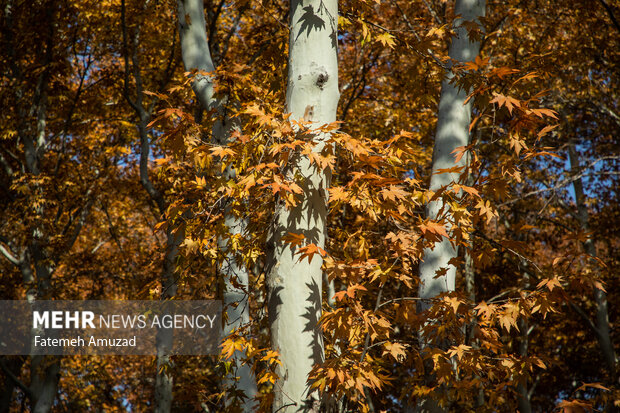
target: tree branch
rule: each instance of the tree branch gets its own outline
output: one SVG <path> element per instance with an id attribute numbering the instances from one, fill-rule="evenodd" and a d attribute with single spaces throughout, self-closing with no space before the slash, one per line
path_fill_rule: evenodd
<path id="1" fill-rule="evenodd" d="M 574 311 L 580 316 L 582 317 L 582 318 L 593 331 L 597 336 L 597 337 L 601 335 L 597 327 L 587 314 L 581 309 L 578 305 L 571 301 L 569 301 L 569 304 Z"/>
<path id="2" fill-rule="evenodd" d="M 607 171 L 590 173 L 586 173 L 585 171 L 594 167 L 599 162 L 606 160 L 613 160 L 620 159 L 620 156 L 609 155 L 600 157 L 591 162 L 591 163 L 583 168 L 581 172 L 571 177 L 566 178 L 558 182 L 556 185 L 528 192 L 518 198 L 512 199 L 497 206 L 500 207 L 508 205 L 517 202 L 526 198 L 532 196 L 551 191 L 555 191 L 566 186 L 571 183 L 581 179 L 583 177 L 607 175 L 617 175 L 620 173 L 616 171 Z"/>
<path id="3" fill-rule="evenodd" d="M 125 17 L 126 11 L 125 0 L 121 0 L 121 22 L 123 45 L 124 71 L 124 88 L 123 95 L 131 107 L 139 114 L 140 111 L 135 101 L 132 100 L 129 93 L 129 57 L 127 33 L 126 16 Z"/>
<path id="4" fill-rule="evenodd" d="M 30 399 L 32 399 L 32 393 L 30 389 L 17 377 L 13 373 L 9 368 L 5 365 L 4 360 L 0 359 L 0 367 L 2 370 L 13 383 L 22 390 L 23 393 Z"/>
<path id="5" fill-rule="evenodd" d="M 599 0 L 599 1 L 603 6 L 607 12 L 612 22 L 618 31 L 620 32 L 620 25 L 616 19 L 610 6 L 603 0 Z"/>
<path id="6" fill-rule="evenodd" d="M 0 251 L 10 262 L 16 266 L 20 266 L 21 263 L 22 265 L 22 260 L 18 258 L 17 257 L 9 248 L 0 243 Z"/>

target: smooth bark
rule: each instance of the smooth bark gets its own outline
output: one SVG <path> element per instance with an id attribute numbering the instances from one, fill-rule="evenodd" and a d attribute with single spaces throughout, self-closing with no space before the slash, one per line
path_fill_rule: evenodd
<path id="1" fill-rule="evenodd" d="M 518 409 L 520 413 L 532 413 L 531 396 L 527 381 L 517 384 L 518 402 Z M 519 319 L 518 324 L 520 333 L 519 346 L 519 356 L 522 358 L 526 358 L 528 354 L 530 327 L 529 322 L 524 319 Z M 523 289 L 526 290 L 530 287 L 530 276 L 527 270 L 527 262 L 522 259 L 521 264 L 524 270 L 523 275 Z"/>
<path id="2" fill-rule="evenodd" d="M 465 103 L 468 92 L 450 83 L 453 75 L 449 72 L 442 84 L 437 126 L 434 146 L 430 190 L 436 191 L 459 180 L 460 172 L 438 173 L 442 169 L 448 169 L 456 166 L 461 167 L 463 173 L 468 158 L 464 155 L 457 163 L 453 151 L 459 147 L 467 146 L 469 142 L 469 127 L 471 115 L 471 102 Z M 445 238 L 440 242 L 435 243 L 434 248 L 425 248 L 423 260 L 420 264 L 419 271 L 421 283 L 419 288 L 420 310 L 427 310 L 431 304 L 430 300 L 442 293 L 455 290 L 456 266 L 449 263 L 451 259 L 456 258 L 458 254 L 457 248 Z M 454 22 L 456 36 L 452 39 L 449 51 L 450 58 L 458 62 L 473 61 L 478 54 L 480 46 L 479 41 L 470 41 L 467 30 L 460 25 L 462 21 L 474 21 L 485 14 L 485 0 L 457 0 L 455 14 L 463 16 Z M 436 219 L 443 208 L 447 221 L 451 216 L 449 207 L 440 200 L 427 203 L 426 216 L 431 219 Z M 443 268 L 447 269 L 446 275 L 435 277 L 437 271 Z"/>
<path id="3" fill-rule="evenodd" d="M 471 116 L 471 102 L 465 103 L 469 91 L 459 88 L 451 82 L 454 75 L 449 71 L 442 84 L 435 141 L 433 151 L 432 172 L 430 184 L 430 190 L 435 192 L 458 181 L 460 176 L 467 167 L 467 156 L 463 156 L 456 162 L 454 150 L 469 145 L 469 127 Z M 432 299 L 443 293 L 455 291 L 456 265 L 450 261 L 458 257 L 458 249 L 448 238 L 444 238 L 432 247 L 424 250 L 424 255 L 419 267 L 420 281 L 418 295 L 421 299 L 418 303 L 418 311 L 423 312 L 432 307 Z M 456 0 L 455 14 L 462 16 L 453 22 L 454 34 L 449 49 L 449 57 L 454 61 L 460 63 L 474 60 L 479 53 L 480 43 L 470 39 L 467 29 L 461 25 L 463 21 L 474 21 L 485 15 L 485 0 Z M 450 223 L 452 217 L 449 205 L 439 199 L 426 204 L 426 217 L 433 220 L 439 219 L 441 211 L 446 221 L 447 233 L 451 234 Z M 418 400 L 416 412 L 443 412 L 447 410 L 430 398 Z M 460 168 L 458 172 L 440 172 L 441 169 Z M 428 344 L 424 337 L 420 337 L 420 345 L 425 348 Z M 445 275 L 437 276 L 437 271 L 446 270 Z M 426 380 L 433 380 L 429 374 Z"/>
<path id="4" fill-rule="evenodd" d="M 206 109 L 210 109 L 215 101 L 214 96 L 214 88 L 212 76 L 205 74 L 214 72 L 215 68 L 208 45 L 206 30 L 206 25 L 204 14 L 203 2 L 199 0 L 177 0 L 178 7 L 179 29 L 183 61 L 186 71 L 196 70 L 203 73 L 197 73 L 192 84 L 192 88 L 202 107 Z"/>
<path id="5" fill-rule="evenodd" d="M 207 39 L 202 0 L 178 0 L 179 28 L 184 66 L 188 71 L 197 70 L 191 86 L 202 108 L 208 111 L 214 109 L 218 116 L 213 128 L 213 141 L 221 145 L 229 144 L 231 132 L 239 126 L 226 116 L 224 109 L 225 101 L 216 99 L 214 95 L 213 77 L 206 73 L 212 73 L 215 69 Z M 228 334 L 245 326 L 250 322 L 248 292 L 249 274 L 245 266 L 237 262 L 234 252 L 229 249 L 229 237 L 241 236 L 245 233 L 246 221 L 231 214 L 229 201 L 225 201 L 221 206 L 225 211 L 225 227 L 229 236 L 218 236 L 218 246 L 224 258 L 219 271 L 224 275 L 224 288 L 223 299 L 227 317 L 224 328 L 224 334 Z M 249 365 L 243 363 L 244 353 L 237 351 L 232 356 L 232 373 L 224 379 L 227 387 L 235 387 L 244 392 L 245 398 L 240 408 L 245 412 L 254 411 L 257 388 L 255 379 Z M 235 179 L 235 169 L 229 166 L 223 173 L 225 179 Z M 230 407 L 230 401 L 226 404 Z"/>
<path id="6" fill-rule="evenodd" d="M 319 403 L 317 393 L 311 390 L 308 376 L 314 364 L 323 361 L 323 339 L 318 322 L 321 314 L 322 280 L 322 257 L 317 253 L 310 259 L 301 260 L 297 250 L 282 239 L 289 233 L 304 234 L 306 244 L 314 244 L 323 249 L 325 245 L 325 224 L 327 212 L 329 173 L 311 165 L 307 157 L 296 155 L 290 161 L 286 172 L 287 178 L 296 182 L 303 190 L 296 206 L 288 208 L 282 200 L 278 200 L 268 241 L 267 278 L 269 297 L 269 313 L 272 347 L 279 352 L 282 365 L 277 367 L 276 372 L 279 377 L 274 387 L 274 413 L 318 411 Z M 334 122 L 339 98 L 337 56 L 337 0 L 291 0 L 289 18 L 289 51 L 286 111 L 292 114 L 290 120 L 311 122 L 310 129 Z M 314 142 L 314 152 L 323 151 L 327 135 L 300 130 L 303 139 Z"/>

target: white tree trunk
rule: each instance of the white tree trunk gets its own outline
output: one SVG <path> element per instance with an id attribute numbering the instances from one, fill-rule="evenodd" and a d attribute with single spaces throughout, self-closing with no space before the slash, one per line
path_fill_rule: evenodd
<path id="1" fill-rule="evenodd" d="M 454 85 L 449 83 L 453 75 L 450 72 L 442 84 L 437 126 L 433 153 L 432 172 L 430 189 L 436 191 L 445 186 L 458 181 L 459 173 L 445 173 L 437 174 L 438 170 L 451 168 L 456 166 L 465 167 L 468 157 L 464 156 L 456 163 L 453 152 L 457 147 L 466 146 L 469 142 L 469 127 L 471 115 L 471 101 L 464 105 L 468 90 L 460 90 Z M 455 285 L 456 267 L 448 262 L 453 258 L 457 257 L 458 252 L 456 247 L 452 246 L 448 239 L 444 238 L 441 242 L 437 242 L 433 249 L 425 249 L 424 258 L 419 267 L 420 282 L 419 297 L 423 299 L 420 306 L 420 310 L 425 310 L 429 308 L 431 299 L 444 292 L 454 291 Z M 480 46 L 479 42 L 470 41 L 467 30 L 460 25 L 462 21 L 474 21 L 485 14 L 485 0 L 457 0 L 455 14 L 463 16 L 454 22 L 456 35 L 452 40 L 449 51 L 450 58 L 459 62 L 473 61 L 478 54 Z M 429 202 L 426 208 L 426 216 L 431 219 L 436 219 L 443 205 L 441 200 Z M 440 277 L 435 278 L 436 272 L 443 268 L 447 268 L 446 274 Z M 446 216 L 451 217 L 449 209 Z"/>
<path id="2" fill-rule="evenodd" d="M 181 43 L 183 62 L 186 70 L 190 71 L 195 69 L 206 72 L 213 72 L 215 69 L 209 49 L 207 40 L 203 1 L 197 0 L 177 0 L 178 10 L 179 28 Z M 202 107 L 208 110 L 214 104 L 213 87 L 213 80 L 211 76 L 197 75 L 191 86 Z"/>
<path id="3" fill-rule="evenodd" d="M 186 70 L 198 70 L 212 73 L 215 69 L 210 52 L 207 38 L 203 4 L 203 0 L 178 0 L 179 26 L 183 60 Z M 224 261 L 220 268 L 225 284 L 223 299 L 227 317 L 224 334 L 227 334 L 248 324 L 250 320 L 249 313 L 248 291 L 249 275 L 245 267 L 237 263 L 233 252 L 228 250 L 226 237 L 218 237 L 218 245 L 224 256 Z M 218 109 L 220 117 L 213 128 L 213 141 L 225 146 L 230 140 L 230 132 L 237 126 L 228 119 L 220 108 L 224 105 L 214 98 L 213 77 L 198 74 L 191 86 L 201 105 L 205 110 Z M 234 386 L 245 393 L 246 398 L 241 408 L 244 412 L 254 411 L 257 386 L 250 367 L 241 362 L 243 355 L 240 351 L 233 355 L 232 375 L 225 379 L 227 385 Z M 236 217 L 228 212 L 229 206 L 225 204 L 225 225 L 231 236 L 243 234 L 246 226 L 245 221 Z M 235 170 L 229 167 L 224 172 L 226 179 L 235 179 Z"/>
<path id="4" fill-rule="evenodd" d="M 308 376 L 313 364 L 323 362 L 323 339 L 318 323 L 321 314 L 322 294 L 322 258 L 316 253 L 310 263 L 307 258 L 300 262 L 299 253 L 282 239 L 287 233 L 304 234 L 306 244 L 314 244 L 324 249 L 329 176 L 323 171 L 319 170 L 305 157 L 297 155 L 288 163 L 287 178 L 294 180 L 304 190 L 297 206 L 289 210 L 282 200 L 278 201 L 268 242 L 267 280 L 269 295 L 269 314 L 271 331 L 272 347 L 279 352 L 282 364 L 276 371 L 279 377 L 274 388 L 275 395 L 273 411 L 278 413 L 318 411 L 320 402 L 316 393 L 310 390 Z M 291 120 L 311 121 L 313 127 L 334 122 L 339 98 L 337 56 L 337 0 L 291 0 L 287 97 L 287 112 L 291 113 Z M 323 149 L 327 137 L 320 134 L 305 135 L 306 139 L 313 140 L 317 152 Z"/>
<path id="5" fill-rule="evenodd" d="M 157 369 L 155 389 L 155 413 L 167 413 L 171 411 L 173 396 L 173 377 L 170 373 L 169 369 L 173 364 L 170 358 L 170 352 L 173 346 L 173 330 L 169 328 L 159 328 L 157 334 L 156 340 L 157 360 Z M 184 231 L 178 229 L 176 233 L 169 228 L 166 234 L 167 238 L 166 252 L 161 276 L 162 288 L 161 299 L 169 299 L 174 297 L 177 292 L 177 284 L 174 273 L 176 268 L 176 261 L 178 254 L 180 245 L 184 238 Z"/>
<path id="6" fill-rule="evenodd" d="M 433 152 L 432 171 L 430 190 L 436 191 L 459 180 L 459 176 L 467 165 L 467 156 L 463 156 L 457 163 L 453 152 L 456 148 L 469 145 L 469 127 L 471 116 L 471 101 L 464 104 L 469 91 L 460 89 L 450 82 L 454 74 L 449 71 L 442 84 L 438 115 L 437 127 Z M 418 311 L 426 311 L 432 304 L 431 300 L 441 293 L 455 291 L 456 266 L 448 262 L 459 254 L 457 248 L 445 237 L 432 248 L 425 249 L 423 259 L 419 266 L 419 275 L 420 279 Z M 485 0 L 456 0 L 455 14 L 462 16 L 455 20 L 453 26 L 455 33 L 449 48 L 449 57 L 458 62 L 473 61 L 479 52 L 480 46 L 479 42 L 470 40 L 467 30 L 460 25 L 464 21 L 474 21 L 485 15 Z M 452 219 L 449 207 L 440 199 L 426 205 L 426 216 L 430 219 L 437 219 L 440 211 L 444 212 L 447 219 Z M 419 400 L 415 410 L 421 413 L 433 413 L 447 411 L 429 398 Z M 440 169 L 448 169 L 457 166 L 462 167 L 461 172 L 437 174 Z M 424 347 L 427 343 L 424 337 L 420 337 L 420 345 Z M 443 269 L 447 270 L 444 275 L 436 277 L 438 271 Z M 452 233 L 447 224 L 447 233 Z"/>

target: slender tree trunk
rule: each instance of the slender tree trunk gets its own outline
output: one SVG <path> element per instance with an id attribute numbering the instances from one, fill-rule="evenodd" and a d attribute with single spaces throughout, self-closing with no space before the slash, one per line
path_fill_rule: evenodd
<path id="1" fill-rule="evenodd" d="M 160 328 L 157 333 L 156 345 L 157 347 L 157 369 L 155 389 L 155 398 L 156 402 L 155 409 L 155 413 L 165 413 L 170 412 L 172 406 L 173 394 L 173 376 L 169 369 L 173 366 L 170 356 L 170 352 L 173 346 L 173 330 L 169 328 Z M 166 238 L 167 242 L 161 278 L 162 288 L 161 299 L 164 300 L 172 298 L 177 294 L 177 283 L 174 275 L 176 267 L 176 259 L 178 255 L 179 247 L 183 240 L 185 235 L 182 228 L 173 229 L 169 228 L 166 233 Z"/>
<path id="2" fill-rule="evenodd" d="M 33 376 L 30 388 L 31 388 L 33 411 L 35 413 L 46 413 L 50 411 L 56 396 L 60 371 L 60 358 L 56 356 L 31 356 L 31 368 Z M 53 357 L 51 363 L 46 361 L 46 357 Z"/>
<path id="3" fill-rule="evenodd" d="M 532 411 L 531 398 L 527 382 L 517 384 L 518 400 L 518 408 L 520 413 L 531 413 Z M 527 357 L 528 353 L 530 329 L 528 321 L 521 318 L 518 322 L 520 332 L 519 347 L 519 356 L 523 358 Z M 523 276 L 523 290 L 527 290 L 530 286 L 530 276 L 527 270 L 527 263 L 522 259 L 521 264 L 524 271 Z"/>
<path id="4" fill-rule="evenodd" d="M 617 357 L 611 337 L 608 310 L 608 305 L 606 292 L 599 288 L 595 288 L 594 294 L 596 309 L 596 316 L 595 323 L 597 336 L 605 364 L 610 375 L 610 379 L 613 384 L 618 386 L 618 378 L 616 370 L 617 366 Z M 573 180 L 573 186 L 575 193 L 578 220 L 584 232 L 589 232 L 589 216 L 586 204 L 586 197 L 584 192 L 582 178 Z M 572 175 L 578 175 L 581 171 L 578 155 L 574 142 L 571 142 L 569 149 L 569 158 Z M 593 239 L 589 238 L 583 244 L 586 253 L 592 257 L 596 257 L 596 249 Z"/>
<path id="5" fill-rule="evenodd" d="M 32 264 L 36 278 L 37 286 L 27 292 L 28 300 L 32 303 L 38 299 L 49 299 L 51 294 L 51 278 L 54 271 L 53 261 L 46 250 L 48 242 L 47 235 L 43 232 L 45 211 L 43 205 L 39 205 L 35 208 L 36 222 L 24 267 L 27 266 L 27 273 L 32 276 L 30 265 Z M 32 355 L 30 368 L 31 374 L 30 390 L 32 411 L 36 413 L 45 413 L 50 411 L 56 396 L 60 370 L 60 358 L 56 356 L 48 356 Z M 34 175 L 40 175 L 39 162 L 47 148 L 47 96 L 49 84 L 49 73 L 46 69 L 40 77 L 35 92 L 36 133 L 34 137 L 26 133 L 23 137 L 26 164 L 29 172 Z M 47 16 L 50 21 L 50 31 L 44 63 L 46 65 L 52 61 L 52 42 L 54 27 L 53 14 L 50 10 Z M 42 189 L 35 183 L 35 190 L 40 196 Z"/>
<path id="6" fill-rule="evenodd" d="M 148 175 L 148 167 L 150 152 L 150 139 L 147 126 L 151 117 L 151 109 L 145 109 L 143 97 L 144 97 L 138 50 L 139 29 L 137 29 L 129 36 L 126 18 L 126 9 L 125 0 L 121 0 L 121 23 L 125 71 L 124 88 L 124 97 L 135 112 L 138 118 L 137 124 L 140 141 L 140 158 L 139 169 L 140 183 L 157 207 L 160 214 L 165 216 L 167 205 L 165 197 L 153 184 Z M 157 366 L 154 393 L 154 413 L 167 413 L 171 410 L 173 398 L 173 377 L 170 371 L 172 364 L 170 357 L 170 351 L 172 347 L 173 335 L 172 329 L 161 328 L 157 330 L 156 345 L 156 362 Z M 160 279 L 162 290 L 160 299 L 165 300 L 176 296 L 177 286 L 174 276 L 175 267 L 179 246 L 183 240 L 184 234 L 182 230 L 168 229 L 166 233 L 166 246 Z M 135 98 L 131 98 L 129 92 L 130 60 L 136 87 Z"/>
<path id="7" fill-rule="evenodd" d="M 305 156 L 297 155 L 290 162 L 286 172 L 289 179 L 294 180 L 304 191 L 295 208 L 287 208 L 282 199 L 278 201 L 268 241 L 267 280 L 269 295 L 269 315 L 271 331 L 272 347 L 279 352 L 282 365 L 275 370 L 279 377 L 275 385 L 273 411 L 278 413 L 319 411 L 318 395 L 310 389 L 308 377 L 313 365 L 323 361 L 323 339 L 318 322 L 321 314 L 322 294 L 322 257 L 316 253 L 311 260 L 300 260 L 296 250 L 282 239 L 289 233 L 304 234 L 306 243 L 324 248 L 329 176 L 328 172 L 319 170 Z M 312 122 L 311 128 L 334 122 L 339 98 L 337 56 L 337 0 L 291 0 L 287 97 L 287 112 L 291 113 L 291 120 L 303 120 Z M 316 153 L 322 150 L 328 137 L 322 134 L 299 132 L 304 134 L 304 139 L 314 141 Z"/>
<path id="8" fill-rule="evenodd" d="M 178 0 L 179 27 L 184 65 L 187 71 L 196 69 L 205 72 L 213 72 L 215 68 L 209 48 L 202 0 Z M 247 268 L 236 261 L 234 252 L 228 249 L 228 237 L 219 236 L 218 245 L 225 258 L 219 270 L 224 276 L 224 288 L 223 299 L 227 316 L 224 333 L 228 334 L 247 325 L 250 321 L 248 293 L 249 275 Z M 192 84 L 193 91 L 204 110 L 216 109 L 219 115 L 218 119 L 213 128 L 213 141 L 220 145 L 229 144 L 232 130 L 239 127 L 236 122 L 227 118 L 224 109 L 225 102 L 215 99 L 213 93 L 213 79 L 210 75 L 197 74 Z M 256 382 L 249 365 L 242 363 L 243 353 L 238 351 L 233 354 L 232 373 L 225 380 L 228 387 L 235 387 L 244 392 L 246 398 L 240 408 L 245 412 L 255 411 Z M 227 200 L 222 206 L 225 210 L 225 226 L 230 237 L 238 236 L 244 234 L 246 226 L 245 220 L 235 217 L 230 211 L 230 204 Z M 225 179 L 235 179 L 235 169 L 229 166 L 224 172 Z M 226 404 L 230 407 L 230 401 Z"/>
<path id="9" fill-rule="evenodd" d="M 475 269 L 472 256 L 473 242 L 471 242 L 468 249 L 466 250 L 464 255 L 465 261 L 463 270 L 465 278 L 465 282 L 466 294 L 468 298 L 472 303 L 476 303 L 475 278 Z M 474 335 L 474 331 L 477 325 L 477 321 L 475 318 L 470 324 L 466 326 L 466 344 L 471 345 L 474 349 L 479 349 L 479 340 Z M 481 408 L 485 404 L 484 388 L 480 387 L 477 393 L 475 408 Z"/>
<path id="10" fill-rule="evenodd" d="M 465 104 L 469 90 L 460 89 L 455 85 L 450 83 L 454 75 L 449 71 L 442 84 L 437 126 L 433 152 L 432 173 L 429 190 L 436 191 L 459 180 L 459 176 L 467 166 L 467 156 L 463 156 L 457 163 L 453 151 L 457 148 L 469 145 L 469 127 L 471 115 L 471 101 Z M 435 243 L 434 247 L 425 249 L 423 259 L 419 266 L 420 285 L 418 310 L 422 312 L 431 307 L 433 298 L 445 292 L 455 291 L 456 266 L 449 261 L 458 256 L 457 248 L 445 237 L 442 241 Z M 455 14 L 462 16 L 454 22 L 455 35 L 452 39 L 449 50 L 449 57 L 458 62 L 473 61 L 478 54 L 480 46 L 479 41 L 471 41 L 466 28 L 461 25 L 463 21 L 474 21 L 485 15 L 485 0 L 456 0 Z M 436 220 L 442 208 L 448 221 L 452 218 L 449 207 L 439 199 L 428 203 L 426 207 L 426 218 Z M 430 399 L 421 399 L 415 409 L 419 412 L 442 412 L 446 410 Z M 437 173 L 442 169 L 448 169 L 456 166 L 461 167 L 460 173 Z M 437 277 L 437 271 L 447 269 L 445 275 Z M 425 338 L 421 337 L 421 347 L 428 346 Z"/>
<path id="11" fill-rule="evenodd" d="M 433 154 L 432 173 L 430 185 L 431 190 L 436 191 L 445 186 L 458 181 L 460 173 L 437 173 L 441 169 L 447 169 L 457 166 L 465 168 L 467 156 L 462 157 L 459 162 L 455 162 L 453 151 L 459 147 L 469 145 L 469 127 L 471 115 L 471 101 L 464 104 L 468 91 L 463 89 L 459 90 L 455 85 L 449 83 L 453 75 L 449 73 L 442 85 L 437 127 Z M 456 267 L 448 262 L 453 258 L 457 258 L 457 248 L 452 246 L 448 239 L 444 239 L 440 242 L 436 243 L 433 249 L 426 249 L 419 270 L 420 278 L 419 297 L 423 299 L 420 306 L 420 310 L 427 310 L 431 304 L 429 300 L 444 292 L 454 291 L 455 285 Z M 461 21 L 474 21 L 485 14 L 485 0 L 457 0 L 455 14 L 461 15 L 463 19 L 457 19 L 454 24 L 456 35 L 452 40 L 449 51 L 450 58 L 459 62 L 473 61 L 478 54 L 480 44 L 476 41 L 470 41 L 467 30 L 461 26 Z M 436 219 L 440 210 L 446 207 L 441 200 L 429 202 L 426 208 L 426 216 L 431 219 Z M 447 273 L 440 277 L 435 277 L 437 271 L 443 268 L 447 268 Z M 449 219 L 450 215 L 449 209 L 446 214 Z"/>

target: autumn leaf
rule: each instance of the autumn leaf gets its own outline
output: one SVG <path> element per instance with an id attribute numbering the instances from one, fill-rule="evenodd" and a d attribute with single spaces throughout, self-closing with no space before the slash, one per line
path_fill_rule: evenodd
<path id="1" fill-rule="evenodd" d="M 300 247 L 296 253 L 300 255 L 298 260 L 301 262 L 304 258 L 307 258 L 310 264 L 313 259 L 314 255 L 318 253 L 322 257 L 326 257 L 327 253 L 324 249 L 312 243 L 302 247 Z"/>
<path id="2" fill-rule="evenodd" d="M 376 40 L 380 42 L 382 45 L 387 46 L 391 48 L 394 48 L 395 43 L 394 36 L 386 32 L 384 32 L 376 37 Z"/>
<path id="3" fill-rule="evenodd" d="M 301 246 L 305 239 L 305 234 L 297 234 L 289 232 L 282 238 L 284 242 L 285 242 L 291 245 L 291 247 L 296 247 Z"/>
<path id="4" fill-rule="evenodd" d="M 427 221 L 419 225 L 419 228 L 422 233 L 425 234 L 429 232 L 433 234 L 445 237 L 449 237 L 447 232 L 445 226 L 440 223 L 435 222 L 431 221 Z"/>
<path id="5" fill-rule="evenodd" d="M 494 92 L 494 98 L 489 103 L 497 103 L 499 107 L 506 106 L 506 107 L 511 115 L 514 107 L 518 108 L 522 105 L 520 101 L 509 96 L 505 96 L 501 94 Z"/>

